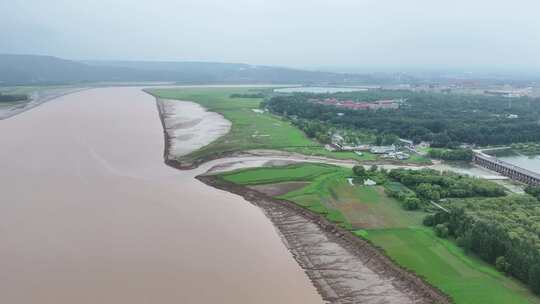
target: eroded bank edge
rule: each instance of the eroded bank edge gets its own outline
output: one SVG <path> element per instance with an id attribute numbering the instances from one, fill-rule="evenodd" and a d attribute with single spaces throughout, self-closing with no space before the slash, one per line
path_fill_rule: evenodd
<path id="1" fill-rule="evenodd" d="M 321 215 L 315 214 L 288 201 L 276 199 L 246 187 L 226 181 L 214 175 L 200 175 L 195 178 L 212 187 L 236 194 L 262 209 L 280 231 L 280 223 L 269 211 L 269 204 L 282 205 L 287 212 L 292 212 L 318 225 L 326 234 L 328 238 L 338 243 L 361 260 L 366 262 L 368 268 L 376 269 L 376 273 L 385 277 L 397 280 L 402 291 L 406 289 L 413 292 L 416 300 L 422 299 L 426 303 L 454 303 L 449 296 L 414 273 L 400 266 L 384 253 L 382 249 L 331 222 Z M 310 278 L 324 300 L 333 302 L 344 296 L 350 291 L 338 290 L 327 291 L 328 284 L 321 284 L 320 278 L 316 278 L 308 271 L 303 266 L 310 262 L 302 259 L 304 257 L 292 254 Z"/>

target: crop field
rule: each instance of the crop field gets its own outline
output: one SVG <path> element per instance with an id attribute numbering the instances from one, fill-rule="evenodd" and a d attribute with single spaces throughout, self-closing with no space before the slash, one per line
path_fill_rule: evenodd
<path id="1" fill-rule="evenodd" d="M 190 161 L 211 156 L 211 155 L 255 149 L 270 149 L 281 150 L 309 155 L 323 156 L 343 159 L 372 160 L 376 158 L 374 155 L 367 153 L 361 156 L 351 153 L 331 153 L 318 143 L 308 139 L 302 131 L 276 116 L 268 113 L 258 113 L 252 110 L 258 109 L 263 98 L 231 98 L 230 95 L 236 93 L 240 94 L 251 93 L 257 88 L 209 88 L 156 89 L 148 90 L 153 94 L 162 98 L 196 102 L 210 111 L 219 113 L 232 122 L 232 127 L 229 133 L 206 146 L 192 153 L 182 157 L 183 160 Z"/>
<path id="2" fill-rule="evenodd" d="M 288 200 L 314 212 L 323 215 L 329 220 L 380 247 L 397 263 L 421 276 L 450 296 L 458 303 L 472 304 L 483 303 L 497 304 L 501 303 L 540 303 L 539 299 L 530 292 L 526 286 L 498 272 L 491 266 L 466 253 L 452 241 L 437 237 L 430 228 L 424 227 L 421 223 L 425 213 L 421 211 L 405 211 L 399 202 L 385 194 L 383 186 L 374 186 L 370 187 L 361 185 L 353 178 L 353 186 L 347 180 L 353 175 L 350 169 L 320 164 L 297 164 L 289 166 L 240 170 L 220 175 L 227 180 L 245 185 L 294 181 L 310 181 L 305 187 L 281 195 L 276 198 Z M 408 189 L 399 183 L 389 182 L 384 186 L 394 190 Z"/>

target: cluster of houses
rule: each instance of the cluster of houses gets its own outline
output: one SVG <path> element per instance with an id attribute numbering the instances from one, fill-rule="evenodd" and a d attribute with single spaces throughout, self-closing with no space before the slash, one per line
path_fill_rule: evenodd
<path id="1" fill-rule="evenodd" d="M 394 151 L 396 152 L 390 152 L 386 154 L 383 155 L 382 158 L 392 159 L 405 160 L 409 158 L 411 156 L 407 153 L 399 151 Z"/>
<path id="2" fill-rule="evenodd" d="M 382 146 L 378 146 L 366 144 L 356 145 L 346 144 L 344 139 L 341 135 L 337 134 L 333 134 L 331 138 L 331 143 L 325 146 L 327 150 L 332 151 L 341 151 L 354 152 L 361 156 L 363 152 L 369 151 L 370 153 L 377 154 L 381 155 L 381 157 L 389 159 L 393 159 L 404 160 L 408 159 L 410 155 L 404 152 L 398 150 L 398 146 L 401 147 L 414 151 L 414 145 L 412 141 L 404 140 L 400 139 L 397 147 L 396 145 Z"/>
<path id="3" fill-rule="evenodd" d="M 386 100 L 380 100 L 372 102 L 359 102 L 351 100 L 339 100 L 335 98 L 331 98 L 321 99 L 313 98 L 308 100 L 308 101 L 321 104 L 328 105 L 354 110 L 367 110 L 390 109 L 398 109 L 400 105 L 403 101 L 402 99 Z"/>

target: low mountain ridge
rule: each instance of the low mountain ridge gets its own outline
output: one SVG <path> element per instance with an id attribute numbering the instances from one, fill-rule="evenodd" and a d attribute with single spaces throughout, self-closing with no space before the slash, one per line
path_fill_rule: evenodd
<path id="1" fill-rule="evenodd" d="M 258 66 L 239 63 L 193 62 L 125 61 L 73 61 L 50 56 L 28 55 L 0 55 L 0 85 L 45 84 L 60 84 L 103 81 L 108 82 L 152 81 L 173 82 L 189 84 L 206 83 L 322 83 L 357 83 L 366 81 L 370 77 L 358 74 L 347 74 L 327 72 L 309 71 L 280 67 Z"/>

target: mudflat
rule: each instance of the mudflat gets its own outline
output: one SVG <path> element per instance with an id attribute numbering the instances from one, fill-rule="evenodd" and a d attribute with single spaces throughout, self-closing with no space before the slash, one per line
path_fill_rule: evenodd
<path id="1" fill-rule="evenodd" d="M 158 99 L 157 103 L 164 122 L 165 131 L 167 132 L 167 139 L 169 142 L 169 148 L 167 157 L 170 159 L 175 159 L 203 147 L 208 144 L 229 132 L 231 123 L 220 115 L 216 113 L 208 111 L 196 103 L 173 100 L 162 99 Z"/>

